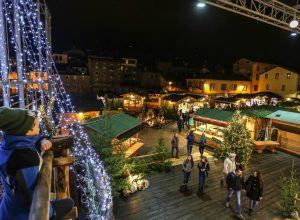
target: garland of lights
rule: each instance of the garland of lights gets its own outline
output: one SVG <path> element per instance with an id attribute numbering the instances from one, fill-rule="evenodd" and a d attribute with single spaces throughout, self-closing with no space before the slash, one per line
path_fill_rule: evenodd
<path id="1" fill-rule="evenodd" d="M 3 8 L 0 8 L 4 13 L 6 27 L 0 26 L 3 32 L 7 34 L 6 38 L 8 41 L 5 48 L 1 48 L 1 56 L 6 58 L 8 62 L 10 57 L 14 55 L 19 57 L 23 64 L 22 69 L 23 77 L 16 82 L 14 86 L 29 85 L 30 91 L 25 94 L 26 98 L 33 102 L 32 109 L 37 109 L 37 101 L 35 96 L 37 92 L 41 94 L 41 98 L 44 103 L 43 115 L 52 116 L 51 121 L 47 121 L 48 124 L 42 124 L 42 131 L 47 134 L 46 128 L 51 123 L 54 124 L 54 118 L 59 118 L 60 123 L 62 113 L 70 112 L 74 112 L 69 95 L 67 95 L 51 55 L 51 48 L 48 42 L 47 35 L 42 23 L 39 18 L 39 5 L 33 0 L 0 0 L 3 4 Z M 73 152 L 76 158 L 76 162 L 82 169 L 77 176 L 80 190 L 84 193 L 82 199 L 88 210 L 89 219 L 108 219 L 112 218 L 111 214 L 112 204 L 112 197 L 111 193 L 110 180 L 100 159 L 90 143 L 87 135 L 81 125 L 76 123 L 69 130 L 74 139 L 74 147 Z M 52 92 L 43 91 L 44 82 L 42 78 L 28 82 L 26 73 L 29 73 L 30 70 L 34 72 L 47 73 L 48 79 L 48 89 Z M 51 113 L 51 107 L 54 98 L 58 107 Z M 38 85 L 38 90 L 34 92 L 31 88 L 34 84 Z M 5 80 L 5 73 L 1 67 L 1 78 Z M 21 43 L 17 43 L 18 33 L 21 33 Z M 7 68 L 8 72 L 12 72 L 12 63 Z M 24 97 L 19 97 L 19 102 L 25 102 Z M 15 28 L 15 23 L 19 23 L 17 31 Z M 14 10 L 18 10 L 14 18 Z M 57 124 L 56 129 L 60 128 Z M 13 49 L 11 53 L 10 49 Z"/>

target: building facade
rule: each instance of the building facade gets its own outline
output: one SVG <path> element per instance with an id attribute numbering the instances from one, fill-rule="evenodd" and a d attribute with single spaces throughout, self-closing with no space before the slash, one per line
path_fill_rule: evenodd
<path id="1" fill-rule="evenodd" d="M 299 76 L 297 73 L 282 67 L 277 66 L 258 75 L 259 78 L 258 83 L 256 79 L 255 82 L 252 82 L 254 90 L 252 91 L 259 92 L 272 92 L 285 98 L 292 97 L 297 97 L 298 92 L 299 88 Z"/>
<path id="2" fill-rule="evenodd" d="M 187 79 L 187 85 L 189 92 L 196 93 L 196 94 L 217 95 L 224 95 L 245 94 L 250 93 L 251 89 L 251 81 L 232 80 L 228 80 L 206 79 Z"/>

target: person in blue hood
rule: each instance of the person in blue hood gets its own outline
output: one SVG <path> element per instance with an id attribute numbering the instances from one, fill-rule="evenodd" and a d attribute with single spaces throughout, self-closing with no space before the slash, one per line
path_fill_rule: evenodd
<path id="1" fill-rule="evenodd" d="M 42 160 L 40 154 L 48 150 L 52 147 L 52 143 L 41 135 L 40 136 L 39 122 L 37 112 L 21 109 L 15 109 L 4 107 L 0 107 L 0 130 L 4 131 L 0 148 L 0 174 L 2 183 L 4 187 L 4 193 L 1 200 L 0 207 L 0 220 L 27 220 L 29 216 L 33 195 L 39 172 L 42 164 Z M 50 207 L 49 219 L 62 219 L 73 207 L 73 200 L 68 198 L 67 199 L 52 201 Z"/>

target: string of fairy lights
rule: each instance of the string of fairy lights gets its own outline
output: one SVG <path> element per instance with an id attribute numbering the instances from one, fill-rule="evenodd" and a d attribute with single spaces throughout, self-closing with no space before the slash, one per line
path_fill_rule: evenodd
<path id="1" fill-rule="evenodd" d="M 11 85 L 5 81 L 7 74 L 13 72 L 13 57 L 19 59 L 15 61 L 17 63 L 18 79 L 13 84 L 19 93 L 25 88 L 25 95 L 19 97 L 19 103 L 26 103 L 26 99 L 33 104 L 29 108 L 37 109 L 38 98 L 42 100 L 48 115 L 52 116 L 51 121 L 59 129 L 59 125 L 62 119 L 62 113 L 75 112 L 70 99 L 65 90 L 51 55 L 51 47 L 48 41 L 46 31 L 40 18 L 40 4 L 35 0 L 0 0 L 0 6 L 3 13 L 2 24 L 0 22 L 0 42 L 7 42 L 0 45 L 1 77 L 4 89 L 9 89 Z M 73 154 L 75 155 L 77 164 L 80 169 L 77 174 L 78 186 L 82 193 L 82 200 L 88 211 L 88 219 L 111 219 L 112 200 L 110 180 L 98 155 L 92 146 L 86 133 L 80 124 L 76 123 L 71 126 L 62 128 L 69 130 L 74 139 L 74 145 Z M 37 75 L 31 81 L 29 76 L 32 72 Z M 55 99 L 55 106 L 52 113 L 50 107 Z M 44 133 L 49 134 L 44 125 L 41 126 Z M 4 104 L 9 105 L 10 100 L 4 100 Z M 44 73 L 48 79 L 46 82 L 43 78 Z M 5 61 L 9 64 L 3 67 Z M 44 88 L 45 83 L 49 88 Z M 3 95 L 3 99 L 9 98 Z M 65 124 L 69 124 L 68 118 Z"/>

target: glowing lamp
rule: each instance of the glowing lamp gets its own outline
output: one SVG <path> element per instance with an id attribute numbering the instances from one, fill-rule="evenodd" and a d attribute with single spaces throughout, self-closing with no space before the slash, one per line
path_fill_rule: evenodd
<path id="1" fill-rule="evenodd" d="M 294 18 L 290 23 L 289 27 L 290 26 L 292 28 L 296 28 L 298 26 L 299 22 Z"/>

